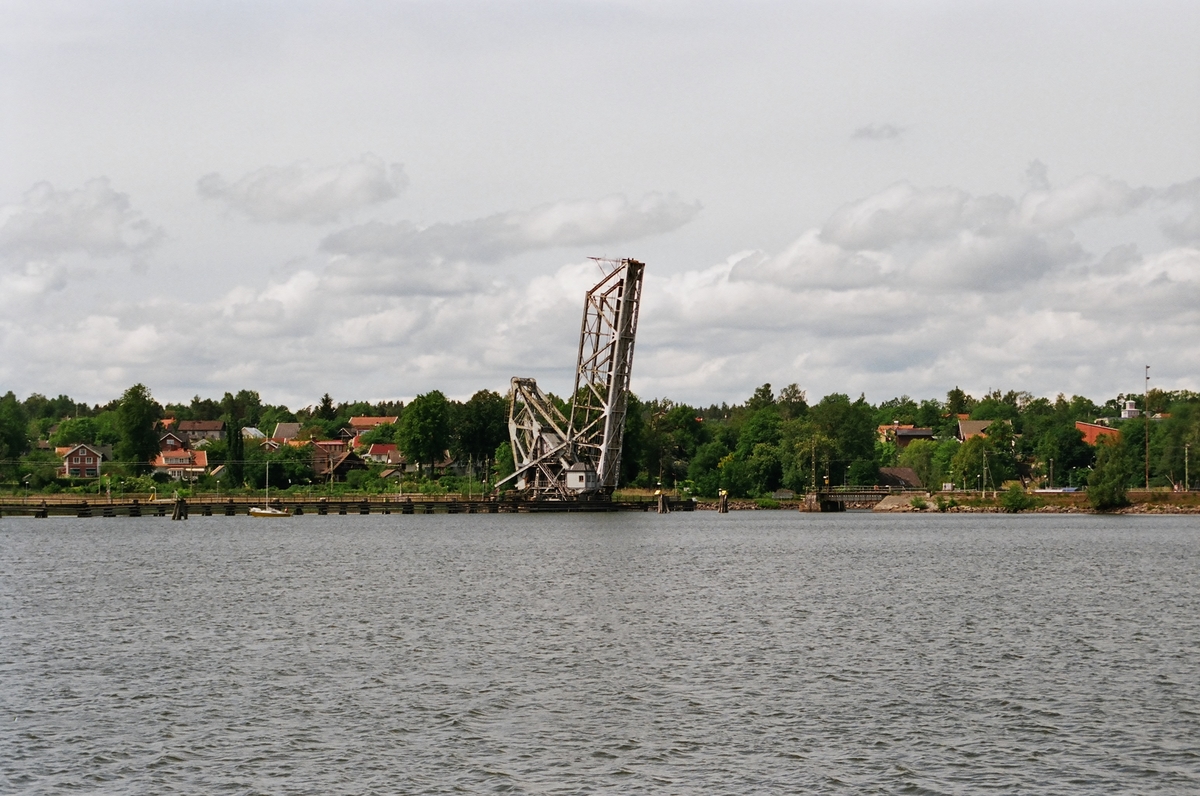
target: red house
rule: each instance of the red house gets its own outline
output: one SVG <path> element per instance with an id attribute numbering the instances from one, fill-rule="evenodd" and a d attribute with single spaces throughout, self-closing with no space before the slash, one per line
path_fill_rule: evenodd
<path id="1" fill-rule="evenodd" d="M 63 459 L 63 464 L 58 474 L 63 477 L 92 478 L 99 477 L 102 461 L 106 458 L 111 458 L 111 453 L 106 457 L 104 447 L 80 443 L 69 447 L 57 449 Z"/>

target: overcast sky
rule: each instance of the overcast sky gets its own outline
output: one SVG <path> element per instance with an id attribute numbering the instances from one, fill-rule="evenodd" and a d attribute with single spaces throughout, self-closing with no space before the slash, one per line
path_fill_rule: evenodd
<path id="1" fill-rule="evenodd" d="M 1159 388 L 1200 389 L 1200 2 L 359 2 L 36 2 L 0 2 L 0 389 L 106 401 L 141 381 L 163 402 L 256 388 L 266 401 L 303 407 L 329 391 L 337 400 L 407 398 L 435 388 L 462 399 L 481 387 L 505 391 L 511 375 L 536 376 L 547 390 L 570 392 L 584 290 L 601 275 L 587 256 L 634 257 L 648 264 L 632 383 L 637 394 L 700 404 L 743 401 L 759 383 L 799 383 L 810 395 L 943 397 L 956 384 L 977 395 L 992 388 L 1106 397 L 1141 390 L 1144 364 Z"/>

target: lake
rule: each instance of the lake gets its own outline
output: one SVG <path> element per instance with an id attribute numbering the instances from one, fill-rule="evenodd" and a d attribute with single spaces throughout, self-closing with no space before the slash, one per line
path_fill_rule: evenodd
<path id="1" fill-rule="evenodd" d="M 68 792 L 286 794 L 507 793 L 844 793 L 877 792 L 1200 793 L 1200 516 L 812 515 L 790 511 L 691 514 L 354 516 L 256 520 L 248 518 L 0 519 L 0 792 L 43 794 Z"/>

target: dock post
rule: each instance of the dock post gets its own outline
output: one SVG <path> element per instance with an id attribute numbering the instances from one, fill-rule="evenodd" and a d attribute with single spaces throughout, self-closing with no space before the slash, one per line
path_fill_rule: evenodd
<path id="1" fill-rule="evenodd" d="M 718 513 L 728 513 L 729 510 L 728 505 L 728 494 L 726 490 L 720 490 L 719 494 Z"/>
<path id="2" fill-rule="evenodd" d="M 668 496 L 660 492 L 658 499 L 657 514 L 666 514 L 670 513 L 670 505 Z"/>

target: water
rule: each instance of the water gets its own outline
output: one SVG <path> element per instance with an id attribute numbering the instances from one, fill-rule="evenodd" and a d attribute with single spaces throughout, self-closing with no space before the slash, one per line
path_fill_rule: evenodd
<path id="1" fill-rule="evenodd" d="M 0 791 L 16 793 L 305 793 L 895 793 L 1194 793 L 1200 791 L 1200 525 L 1197 517 L 891 516 L 746 512 L 656 515 L 307 517 L 267 522 L 245 518 L 1 520 L 0 525 Z"/>

